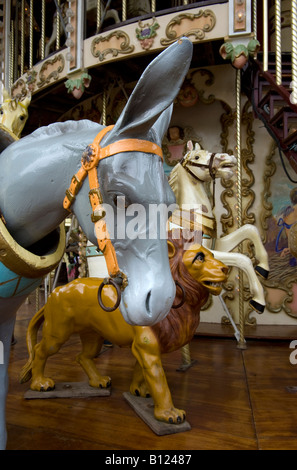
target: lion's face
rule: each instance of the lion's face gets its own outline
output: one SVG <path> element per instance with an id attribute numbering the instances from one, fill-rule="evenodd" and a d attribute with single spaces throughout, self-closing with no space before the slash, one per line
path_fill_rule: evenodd
<path id="1" fill-rule="evenodd" d="M 193 244 L 183 255 L 183 262 L 190 275 L 198 282 L 208 289 L 209 293 L 213 295 L 219 295 L 222 290 L 222 284 L 227 281 L 228 269 L 226 265 L 214 258 L 213 254 L 209 250 L 198 244 Z"/>

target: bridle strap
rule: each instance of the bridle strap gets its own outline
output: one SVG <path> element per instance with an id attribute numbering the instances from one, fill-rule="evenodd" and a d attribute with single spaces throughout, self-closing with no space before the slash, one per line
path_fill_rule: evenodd
<path id="1" fill-rule="evenodd" d="M 199 163 L 197 162 L 190 161 L 186 159 L 186 156 L 182 159 L 181 164 L 182 167 L 197 181 L 204 183 L 204 181 L 197 176 L 197 175 L 193 173 L 189 167 L 207 168 L 211 177 L 213 181 L 213 209 L 215 206 L 215 187 L 216 171 L 213 165 L 216 154 L 217 153 L 212 153 L 211 156 L 210 160 L 208 165 Z"/>
<path id="2" fill-rule="evenodd" d="M 66 196 L 63 203 L 63 208 L 71 211 L 71 207 L 85 179 L 88 176 L 90 188 L 89 197 L 93 213 L 91 217 L 94 224 L 99 249 L 101 250 L 105 257 L 108 271 L 111 278 L 116 278 L 121 280 L 121 288 L 124 289 L 127 285 L 127 278 L 120 270 L 118 264 L 116 254 L 109 235 L 105 219 L 106 214 L 103 207 L 103 200 L 100 188 L 97 169 L 101 160 L 120 153 L 127 152 L 138 152 L 157 155 L 163 160 L 163 153 L 161 147 L 152 142 L 138 139 L 127 139 L 115 142 L 103 148 L 100 145 L 102 140 L 105 136 L 115 126 L 110 126 L 105 128 L 97 135 L 92 144 L 88 146 L 82 156 L 82 164 L 80 169 L 77 174 L 73 176 L 70 187 L 66 192 Z"/>
<path id="3" fill-rule="evenodd" d="M 200 179 L 187 167 L 189 166 L 201 168 L 207 168 L 212 179 L 215 180 L 216 175 L 216 171 L 213 167 L 213 163 L 216 155 L 216 153 L 212 153 L 210 159 L 209 163 L 208 165 L 192 161 L 187 160 L 185 156 L 181 162 L 182 167 L 187 171 L 197 180 L 201 182 L 203 182 L 204 181 Z"/>

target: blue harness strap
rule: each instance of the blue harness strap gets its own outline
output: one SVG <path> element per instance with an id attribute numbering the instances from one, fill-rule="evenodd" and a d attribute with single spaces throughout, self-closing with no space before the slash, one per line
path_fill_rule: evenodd
<path id="1" fill-rule="evenodd" d="M 276 252 L 279 253 L 283 251 L 283 249 L 279 249 L 279 243 L 281 235 L 285 228 L 290 229 L 295 224 L 288 225 L 287 222 L 286 224 L 282 218 L 280 218 L 277 225 L 280 227 L 281 227 L 281 229 L 277 237 L 275 249 Z"/>
<path id="2" fill-rule="evenodd" d="M 16 274 L 11 271 L 0 262 L 0 298 L 4 298 L 19 297 L 27 294 L 28 295 L 36 289 L 40 284 L 43 278 L 37 279 L 29 279 L 22 276 Z"/>

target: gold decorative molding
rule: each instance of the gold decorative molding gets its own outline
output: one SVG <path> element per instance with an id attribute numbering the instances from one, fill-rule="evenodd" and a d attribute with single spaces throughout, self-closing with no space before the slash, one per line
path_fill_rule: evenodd
<path id="1" fill-rule="evenodd" d="M 37 83 L 37 87 L 40 88 L 48 84 L 53 80 L 58 80 L 60 75 L 63 71 L 65 67 L 65 61 L 64 56 L 63 54 L 59 54 L 51 60 L 46 60 L 42 66 L 39 73 L 39 77 L 40 81 Z"/>
<path id="2" fill-rule="evenodd" d="M 195 41 L 202 41 L 205 37 L 205 33 L 209 32 L 213 30 L 216 24 L 216 17 L 212 10 L 206 9 L 208 10 L 199 10 L 199 12 L 195 14 L 185 13 L 180 14 L 172 19 L 169 23 L 166 28 L 166 38 L 161 39 L 160 43 L 164 46 L 168 46 L 180 38 L 185 36 L 189 38 L 189 37 L 193 36 Z"/>
<path id="3" fill-rule="evenodd" d="M 209 87 L 213 85 L 215 81 L 215 79 L 214 75 L 210 70 L 201 68 L 197 70 L 195 70 L 189 74 L 189 81 L 193 83 L 195 82 L 195 77 L 196 79 L 198 74 L 199 75 L 204 78 L 205 78 L 204 87 Z M 213 94 L 209 94 L 207 98 L 205 95 L 205 90 L 202 88 L 198 89 L 197 85 L 196 87 L 198 92 L 198 95 L 199 101 L 205 104 L 211 104 L 215 102 L 216 98 Z"/>
<path id="4" fill-rule="evenodd" d="M 242 114 L 242 126 L 246 128 L 246 148 L 242 149 L 242 162 L 246 177 L 242 180 L 243 186 L 243 195 L 245 198 L 245 208 L 243 216 L 243 224 L 255 224 L 256 220 L 256 217 L 254 213 L 249 213 L 249 211 L 253 205 L 255 201 L 255 192 L 251 189 L 254 185 L 255 181 L 254 172 L 250 169 L 249 164 L 253 164 L 255 160 L 255 155 L 253 149 L 253 145 L 255 141 L 255 133 L 253 129 L 253 116 L 252 112 L 249 112 L 250 104 L 248 100 L 244 106 Z"/>
<path id="5" fill-rule="evenodd" d="M 222 230 L 224 234 L 228 234 L 229 230 L 228 229 L 234 227 L 234 218 L 231 207 L 229 201 L 234 198 L 234 178 L 227 180 L 222 179 L 221 181 L 222 187 L 226 189 L 222 193 L 220 198 L 226 213 L 221 215 L 221 220 Z M 221 121 L 222 131 L 220 136 L 221 138 L 222 152 L 233 154 L 233 149 L 228 149 L 229 143 L 229 135 L 235 122 L 236 118 L 236 113 L 232 111 L 229 105 L 221 101 L 222 107 L 225 112 L 221 115 Z"/>
<path id="6" fill-rule="evenodd" d="M 91 46 L 91 52 L 94 57 L 98 58 L 100 62 L 104 61 L 109 54 L 116 58 L 120 54 L 129 54 L 134 52 L 136 46 L 130 45 L 130 37 L 125 32 L 121 31 L 115 31 L 107 36 L 101 36 L 97 37 L 92 41 Z"/>

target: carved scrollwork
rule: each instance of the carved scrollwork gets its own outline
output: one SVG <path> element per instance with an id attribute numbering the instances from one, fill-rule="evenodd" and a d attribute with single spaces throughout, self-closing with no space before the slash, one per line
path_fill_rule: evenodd
<path id="1" fill-rule="evenodd" d="M 42 66 L 39 73 L 39 77 L 40 81 L 37 83 L 37 87 L 40 88 L 48 84 L 53 80 L 57 80 L 59 79 L 59 75 L 63 72 L 65 65 L 65 60 L 63 54 L 59 54 L 51 60 L 46 60 L 44 64 Z"/>
<path id="2" fill-rule="evenodd" d="M 162 38 L 160 42 L 163 46 L 167 46 L 184 36 L 189 37 L 193 37 L 195 41 L 202 41 L 205 37 L 205 33 L 212 31 L 216 24 L 216 16 L 212 11 L 207 9 L 208 10 L 199 10 L 199 12 L 195 14 L 185 13 L 180 14 L 172 19 L 167 26 L 166 31 L 166 38 Z"/>
<path id="3" fill-rule="evenodd" d="M 204 86 L 209 87 L 213 85 L 215 81 L 215 79 L 214 74 L 210 71 L 206 69 L 197 69 L 199 70 L 195 70 L 189 74 L 188 78 L 190 82 L 194 83 L 195 81 L 195 76 L 197 75 L 201 75 L 201 77 L 206 78 L 204 85 Z M 204 104 L 211 104 L 215 102 L 216 98 L 213 94 L 209 94 L 207 98 L 205 95 L 205 90 L 203 89 L 199 89 L 198 92 L 199 101 L 203 103 Z"/>
<path id="4" fill-rule="evenodd" d="M 222 214 L 221 217 L 222 230 L 224 234 L 229 233 L 228 229 L 233 227 L 234 223 L 234 218 L 233 214 L 232 209 L 229 202 L 234 196 L 234 183 L 233 179 L 227 180 L 222 179 L 221 182 L 222 186 L 226 189 L 221 193 L 221 201 L 225 210 L 226 210 L 226 214 Z M 221 117 L 221 127 L 222 125 L 221 139 L 222 151 L 228 153 L 233 154 L 232 150 L 228 150 L 229 142 L 229 130 L 233 125 L 236 119 L 236 115 L 229 106 L 225 102 L 220 102 L 225 112 Z"/>
<path id="5" fill-rule="evenodd" d="M 91 48 L 91 52 L 94 57 L 98 58 L 100 62 L 104 61 L 109 54 L 116 58 L 120 54 L 129 54 L 134 52 L 135 46 L 130 44 L 130 37 L 125 32 L 121 31 L 115 31 L 107 36 L 101 36 L 97 37 L 92 41 Z M 102 45 L 106 45 L 106 48 L 102 47 Z"/>

